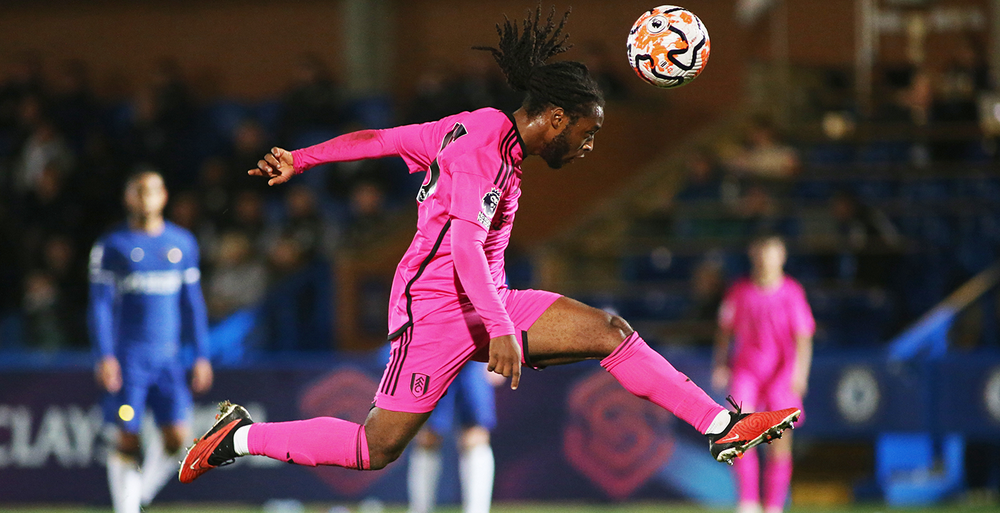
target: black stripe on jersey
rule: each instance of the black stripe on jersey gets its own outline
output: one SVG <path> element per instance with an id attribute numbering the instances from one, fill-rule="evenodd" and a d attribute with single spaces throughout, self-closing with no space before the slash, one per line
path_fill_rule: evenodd
<path id="1" fill-rule="evenodd" d="M 494 184 L 498 186 L 506 168 L 509 164 L 505 158 L 505 155 L 509 153 L 509 147 L 515 138 L 516 130 L 513 126 L 508 133 L 501 139 L 498 149 L 501 156 L 501 164 L 494 182 Z"/>
<path id="2" fill-rule="evenodd" d="M 362 453 L 362 443 L 361 438 L 363 435 L 362 430 L 364 426 L 359 426 L 357 431 L 356 440 L 356 461 L 358 470 L 364 470 L 363 464 Z"/>
<path id="3" fill-rule="evenodd" d="M 503 156 L 505 161 L 507 164 L 507 170 L 498 188 L 502 190 L 505 188 L 508 180 L 513 173 L 514 168 L 513 161 L 513 157 L 512 153 L 514 148 L 514 144 L 511 144 L 509 148 L 505 152 Z"/>
<path id="4" fill-rule="evenodd" d="M 389 363 L 387 367 L 385 378 L 381 384 L 380 392 L 384 394 L 388 394 L 389 384 L 399 364 L 400 353 L 407 333 L 410 327 L 410 323 L 406 323 L 400 330 L 396 330 L 399 334 L 394 333 L 393 339 L 400 336 L 404 337 L 400 341 L 400 346 L 392 350 Z"/>
<path id="5" fill-rule="evenodd" d="M 416 273 L 406 285 L 405 294 L 407 302 L 406 307 L 408 319 L 405 324 L 389 335 L 388 340 L 392 340 L 399 336 L 404 335 L 396 355 L 396 360 L 389 365 L 388 378 L 383 385 L 382 393 L 389 395 L 394 395 L 398 382 L 401 369 L 407 355 L 409 343 L 412 338 L 412 330 L 413 322 L 412 303 L 413 299 L 411 289 L 416 280 L 420 277 L 436 254 L 440 247 L 451 225 L 451 218 L 443 226 L 435 243 L 428 255 L 421 263 Z"/>
<path id="6" fill-rule="evenodd" d="M 386 382 L 387 395 L 394 396 L 405 360 L 408 353 L 408 349 L 413 337 L 413 325 L 411 324 L 404 334 L 402 338 L 398 355 L 399 356 L 397 364 L 390 379 Z"/>

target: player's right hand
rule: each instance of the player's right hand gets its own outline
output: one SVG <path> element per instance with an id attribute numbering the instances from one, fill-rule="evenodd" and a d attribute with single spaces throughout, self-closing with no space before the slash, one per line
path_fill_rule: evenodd
<path id="1" fill-rule="evenodd" d="M 508 335 L 504 336 L 492 338 L 489 345 L 489 361 L 487 370 L 511 378 L 511 388 L 515 390 L 518 388 L 521 371 L 521 348 L 513 335 Z"/>
<path id="2" fill-rule="evenodd" d="M 258 162 L 257 167 L 248 171 L 248 175 L 268 178 L 268 185 L 272 186 L 287 182 L 295 174 L 292 153 L 282 148 L 275 147 Z"/>
<path id="3" fill-rule="evenodd" d="M 99 385 L 110 393 L 116 393 L 122 388 L 122 380 L 121 369 L 118 360 L 113 356 L 104 356 L 98 363 L 95 369 L 96 378 Z"/>

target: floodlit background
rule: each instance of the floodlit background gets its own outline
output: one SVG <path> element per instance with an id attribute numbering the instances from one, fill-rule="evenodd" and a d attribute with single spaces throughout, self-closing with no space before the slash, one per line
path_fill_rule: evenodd
<path id="1" fill-rule="evenodd" d="M 1000 92 L 1000 1 L 985 0 L 690 0 L 682 5 L 700 16 L 712 38 L 709 66 L 694 83 L 670 92 L 647 86 L 629 70 L 624 41 L 633 22 L 652 2 L 576 0 L 567 28 L 575 47 L 561 57 L 586 63 L 608 96 L 605 124 L 589 157 L 557 172 L 529 158 L 507 268 L 511 286 L 553 290 L 623 315 L 659 351 L 702 386 L 709 387 L 710 348 L 721 291 L 748 269 L 744 245 L 755 233 L 777 231 L 789 242 L 788 272 L 804 285 L 819 326 L 805 423 L 797 430 L 791 507 L 797 511 L 866 511 L 935 505 L 945 512 L 995 509 L 1000 493 L 1000 333 L 996 284 L 1000 276 Z M 109 502 L 103 461 L 108 434 L 102 425 L 85 324 L 88 252 L 96 237 L 122 218 L 122 179 L 140 167 L 162 171 L 171 194 L 167 217 L 198 235 L 218 383 L 196 401 L 195 430 L 208 425 L 215 402 L 228 398 L 247 404 L 259 419 L 288 420 L 324 414 L 362 420 L 385 363 L 386 304 L 392 271 L 412 236 L 419 176 L 409 176 L 398 159 L 326 166 L 273 190 L 244 174 L 272 145 L 299 149 L 348 131 L 424 121 L 488 105 L 513 110 L 520 104 L 489 57 L 470 46 L 495 44 L 494 23 L 536 7 L 530 0 L 423 0 L 88 2 L 6 0 L 0 18 L 0 493 L 0 510 L 27 511 L 46 503 L 71 511 L 107 510 Z M 700 434 L 634 398 L 594 363 L 526 373 L 519 391 L 498 390 L 499 425 L 495 433 L 497 511 L 602 510 L 618 511 L 731 509 L 735 499 L 731 469 L 711 461 Z M 297 511 L 303 501 L 315 510 L 399 508 L 405 501 L 405 458 L 380 472 L 362 473 L 247 460 L 188 486 L 170 483 L 151 510 L 222 502 L 233 510 Z M 440 499 L 453 505 L 458 499 L 457 473 L 447 468 Z M 633 428 L 633 438 L 609 440 L 599 432 Z"/>

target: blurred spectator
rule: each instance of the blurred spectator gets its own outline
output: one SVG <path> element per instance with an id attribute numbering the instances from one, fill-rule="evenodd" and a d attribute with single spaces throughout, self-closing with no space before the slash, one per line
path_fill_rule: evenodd
<path id="1" fill-rule="evenodd" d="M 925 70 L 914 68 L 888 69 L 884 74 L 883 79 L 884 83 L 882 88 L 884 92 L 878 102 L 878 109 L 875 117 L 875 121 L 887 123 L 907 123 L 916 126 L 924 126 L 928 123 L 933 97 L 933 90 L 931 86 L 931 75 Z"/>
<path id="2" fill-rule="evenodd" d="M 393 162 L 388 159 L 378 159 L 336 163 L 334 172 L 328 174 L 326 182 L 326 190 L 333 199 L 349 203 L 351 194 L 359 183 L 370 183 L 375 184 L 384 191 L 390 190 L 393 186 L 407 183 L 408 173 L 393 166 Z M 412 198 L 412 191 L 419 187 L 419 181 L 415 187 L 406 187 L 402 194 L 408 199 Z M 424 177 L 417 174 L 421 182 Z"/>
<path id="3" fill-rule="evenodd" d="M 970 33 L 957 39 L 958 47 L 950 56 L 950 60 L 942 71 L 937 89 L 938 95 L 933 104 L 933 116 L 936 121 L 974 123 L 978 121 L 978 112 L 977 101 L 979 94 L 990 89 L 989 71 L 981 49 L 986 48 L 985 44 L 977 41 Z"/>
<path id="4" fill-rule="evenodd" d="M 771 123 L 762 118 L 755 118 L 749 128 L 744 146 L 726 162 L 727 169 L 738 176 L 757 178 L 782 180 L 792 178 L 799 170 L 799 161 L 798 152 L 791 146 L 780 139 Z"/>
<path id="5" fill-rule="evenodd" d="M 286 188 L 285 205 L 285 218 L 280 222 L 269 227 L 266 237 L 268 246 L 272 247 L 283 239 L 293 239 L 300 259 L 304 262 L 309 262 L 315 259 L 324 257 L 330 253 L 334 245 L 334 237 L 330 228 L 321 214 L 316 203 L 316 199 L 310 189 L 301 185 L 292 185 Z"/>
<path id="6" fill-rule="evenodd" d="M 269 252 L 269 260 L 272 272 L 272 285 L 262 309 L 264 323 L 269 326 L 268 349 L 277 350 L 329 350 L 333 342 L 332 337 L 333 298 L 330 265 L 321 259 L 307 260 L 298 240 L 288 233 L 279 237 Z"/>
<path id="7" fill-rule="evenodd" d="M 767 188 L 759 184 L 751 184 L 736 204 L 734 212 L 740 221 L 743 227 L 740 231 L 745 235 L 754 235 L 766 232 L 774 231 L 777 220 L 778 208 L 774 196 Z"/>
<path id="8" fill-rule="evenodd" d="M 344 239 L 344 245 L 349 248 L 366 247 L 383 239 L 392 226 L 384 207 L 384 193 L 376 184 L 369 182 L 361 182 L 352 190 L 350 205 L 351 209 L 348 226 Z"/>
<path id="9" fill-rule="evenodd" d="M 410 101 L 409 111 L 405 117 L 405 123 L 421 123 L 439 119 L 460 112 L 464 110 L 461 96 L 455 92 L 455 78 L 443 65 L 432 65 L 421 70 L 414 83 L 414 96 Z"/>
<path id="10" fill-rule="evenodd" d="M 723 298 L 726 286 L 722 263 L 718 258 L 708 257 L 698 263 L 692 273 L 689 284 L 690 288 L 691 308 L 689 314 L 685 317 L 693 320 L 706 321 L 714 321 L 717 316 L 718 310 Z M 713 338 L 709 337 L 704 341 L 711 342 Z"/>
<path id="11" fill-rule="evenodd" d="M 25 280 L 25 290 L 22 307 L 26 323 L 26 342 L 29 347 L 49 351 L 54 351 L 66 346 L 66 335 L 59 318 L 59 312 L 69 307 L 60 295 L 58 288 L 53 277 L 44 271 L 36 269 L 29 272 Z"/>
<path id="12" fill-rule="evenodd" d="M 902 248 L 902 239 L 900 233 L 888 216 L 879 209 L 862 203 L 852 194 L 839 190 L 830 200 L 830 213 L 835 225 L 837 237 L 836 246 L 855 259 L 853 276 L 844 276 L 841 271 L 842 278 L 852 278 L 858 285 L 885 287 L 889 285 L 889 279 L 893 269 L 898 263 L 898 256 Z"/>
<path id="13" fill-rule="evenodd" d="M 188 129 L 193 118 L 195 103 L 178 62 L 174 58 L 165 57 L 157 60 L 154 67 L 150 87 L 155 110 L 154 115 L 156 123 L 168 131 L 170 136 L 175 136 Z"/>
<path id="14" fill-rule="evenodd" d="M 73 191 L 87 217 L 86 222 L 81 225 L 80 238 L 89 244 L 124 215 L 120 199 L 127 169 L 121 159 L 113 151 L 111 138 L 104 130 L 93 130 L 88 133 L 83 150 L 79 157 L 75 172 L 67 178 L 66 189 Z"/>
<path id="15" fill-rule="evenodd" d="M 262 260 L 254 254 L 250 241 L 245 234 L 238 232 L 230 232 L 222 235 L 212 265 L 213 269 L 207 282 L 206 293 L 206 301 L 210 318 L 221 319 L 242 308 L 257 304 L 263 297 L 268 284 L 267 269 Z"/>
<path id="16" fill-rule="evenodd" d="M 81 309 L 71 307 L 86 302 L 87 286 L 85 267 L 81 263 L 72 240 L 64 236 L 53 236 L 46 239 L 34 261 L 41 265 L 28 273 L 25 279 L 24 295 L 22 304 L 27 324 L 28 345 L 37 349 L 52 350 L 72 346 L 87 347 L 87 341 L 82 335 L 84 328 L 83 313 Z"/>
<path id="17" fill-rule="evenodd" d="M 246 170 L 256 166 L 257 161 L 271 149 L 263 129 L 257 121 L 250 119 L 245 119 L 235 128 L 232 137 L 232 149 L 226 164 L 226 174 L 222 182 L 226 184 L 226 188 L 234 188 L 241 189 L 259 186 L 259 182 L 246 175 Z"/>
<path id="18" fill-rule="evenodd" d="M 79 59 L 71 59 L 63 62 L 58 69 L 53 85 L 51 104 L 51 113 L 57 127 L 64 134 L 75 152 L 80 153 L 84 151 L 90 134 L 99 119 L 99 106 L 91 88 L 87 65 Z"/>
<path id="19" fill-rule="evenodd" d="M 118 153 L 127 158 L 127 167 L 131 168 L 144 167 L 149 167 L 157 169 L 166 169 L 169 161 L 170 141 L 171 136 L 170 131 L 158 116 L 158 108 L 154 94 L 150 89 L 145 88 L 137 91 L 132 99 L 131 114 L 128 124 L 123 135 L 118 141 L 120 145 Z"/>
<path id="20" fill-rule="evenodd" d="M 456 96 L 456 112 L 465 111 L 470 111 L 486 107 L 492 107 L 507 112 L 513 112 L 521 106 L 522 95 L 509 87 L 504 76 L 489 54 L 482 52 L 474 52 L 466 62 L 462 69 L 462 73 L 456 78 L 450 88 Z"/>
<path id="21" fill-rule="evenodd" d="M 59 172 L 69 172 L 73 164 L 74 156 L 52 123 L 46 119 L 41 119 L 34 127 L 23 147 L 14 170 L 14 189 L 20 194 L 26 194 L 36 189 L 46 169 L 51 167 Z"/>
<path id="22" fill-rule="evenodd" d="M 321 57 L 313 53 L 304 53 L 298 56 L 293 74 L 293 82 L 283 98 L 282 136 L 287 141 L 292 140 L 299 133 L 306 130 L 335 128 L 341 121 L 343 107 L 341 93 L 326 63 Z"/>
<path id="23" fill-rule="evenodd" d="M 253 190 L 245 190 L 237 193 L 232 206 L 220 227 L 220 231 L 235 231 L 243 233 L 251 242 L 256 251 L 263 253 L 268 249 L 263 238 L 265 228 L 264 203 L 260 194 Z"/>
<path id="24" fill-rule="evenodd" d="M 23 101 L 29 97 L 42 98 L 45 90 L 42 74 L 41 58 L 37 52 L 32 51 L 18 52 L 10 64 L 9 71 L 0 85 L 0 132 L 13 130 L 21 116 L 20 111 Z"/>
<path id="25" fill-rule="evenodd" d="M 216 238 L 216 226 L 204 218 L 202 214 L 202 206 L 196 193 L 189 191 L 182 191 L 172 196 L 169 203 L 167 219 L 193 233 L 197 239 L 204 255 L 212 255 L 217 251 L 219 242 Z M 203 270 L 210 270 L 212 263 L 209 258 L 205 258 L 202 264 Z"/>
<path id="26" fill-rule="evenodd" d="M 205 160 L 202 164 L 200 172 L 197 193 L 204 215 L 209 223 L 217 227 L 225 223 L 226 212 L 232 205 L 233 189 L 231 185 L 233 178 L 224 160 L 219 157 L 212 157 Z"/>
<path id="27" fill-rule="evenodd" d="M 839 244 L 855 250 L 897 248 L 901 245 L 901 237 L 897 229 L 887 215 L 877 208 L 863 204 L 851 193 L 844 191 L 837 191 L 830 200 L 830 213 L 836 225 L 836 229 L 841 240 Z"/>
<path id="28" fill-rule="evenodd" d="M 605 45 L 598 41 L 593 40 L 582 45 L 583 55 L 579 58 L 588 68 L 592 77 L 596 80 L 607 101 L 616 101 L 628 99 L 629 92 L 621 78 L 614 70 L 620 69 L 612 64 L 612 60 Z"/>
<path id="29" fill-rule="evenodd" d="M 25 232 L 21 247 L 30 251 L 38 247 L 49 234 L 60 233 L 79 235 L 78 230 L 82 226 L 83 212 L 74 195 L 66 191 L 62 172 L 52 164 L 42 169 L 35 187 L 26 196 L 21 207 L 24 222 Z"/>
<path id="30" fill-rule="evenodd" d="M 703 149 L 691 153 L 686 160 L 685 171 L 685 182 L 680 190 L 674 198 L 679 201 L 708 200 L 719 201 L 723 199 L 723 173 L 714 154 L 707 150 Z"/>
<path id="31" fill-rule="evenodd" d="M 0 200 L 0 248 L 6 248 L 0 251 L 0 315 L 6 310 L 16 308 L 21 305 L 21 290 L 23 278 L 25 255 L 23 251 L 13 251 L 7 248 L 14 248 L 23 243 L 23 224 L 13 216 L 11 205 Z"/>

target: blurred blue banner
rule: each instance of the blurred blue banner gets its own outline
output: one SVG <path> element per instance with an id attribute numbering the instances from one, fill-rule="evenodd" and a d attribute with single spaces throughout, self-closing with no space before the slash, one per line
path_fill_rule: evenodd
<path id="1" fill-rule="evenodd" d="M 518 392 L 501 386 L 497 391 L 498 425 L 493 438 L 497 467 L 495 497 L 498 501 L 553 500 L 606 501 L 645 499 L 693 500 L 714 507 L 732 503 L 734 495 L 729 467 L 711 461 L 704 437 L 663 410 L 630 395 L 595 362 L 535 371 L 526 369 Z M 909 366 L 889 365 L 883 356 L 817 356 L 814 367 L 804 422 L 796 434 L 815 439 L 874 439 L 882 431 L 960 432 L 970 437 L 995 437 L 1000 431 L 1000 354 L 949 355 L 935 362 Z M 104 459 L 108 437 L 98 405 L 99 394 L 89 368 L 57 370 L 6 371 L 0 375 L 0 493 L 0 502 L 62 502 L 108 504 Z M 337 362 L 291 359 L 253 368 L 220 368 L 211 394 L 196 399 L 195 436 L 211 422 L 216 402 L 227 398 L 246 405 L 257 421 L 289 420 L 327 415 L 363 422 L 383 368 L 380 357 Z M 343 501 L 374 497 L 391 503 L 406 501 L 405 457 L 381 472 L 295 466 L 262 458 L 243 458 L 231 467 L 213 472 L 191 485 L 169 484 L 158 501 L 219 501 L 219 490 L 240 490 L 238 500 L 258 503 L 278 497 L 309 501 Z M 666 355 L 675 366 L 698 383 L 708 383 L 708 355 L 684 352 Z M 459 494 L 452 447 L 446 450 L 440 501 L 455 502 Z"/>

